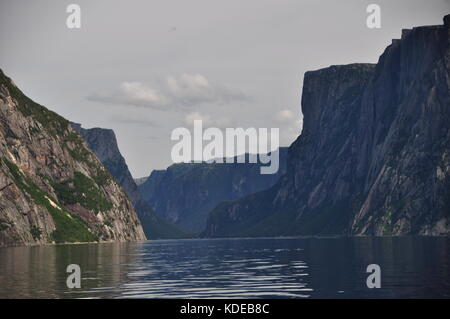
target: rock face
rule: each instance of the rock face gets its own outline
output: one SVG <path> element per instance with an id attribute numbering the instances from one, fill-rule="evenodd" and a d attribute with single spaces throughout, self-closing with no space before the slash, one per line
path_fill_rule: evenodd
<path id="1" fill-rule="evenodd" d="M 75 123 L 71 123 L 72 127 L 84 138 L 91 150 L 93 150 L 98 158 L 128 195 L 132 202 L 140 220 L 146 236 L 150 239 L 173 238 L 180 238 L 188 236 L 169 222 L 156 215 L 150 205 L 143 200 L 136 184 L 132 177 L 125 160 L 119 150 L 116 138 L 114 131 L 110 129 L 99 128 L 83 129 L 80 124 Z"/>
<path id="2" fill-rule="evenodd" d="M 236 163 L 231 164 L 211 163 L 183 163 L 171 165 L 167 170 L 155 170 L 139 188 L 143 196 L 158 213 L 181 228 L 190 232 L 197 233 L 204 230 L 208 213 L 218 204 L 223 201 L 233 200 L 249 194 L 269 188 L 285 173 L 287 148 L 280 148 L 279 155 L 279 168 L 278 173 L 264 175 L 260 174 L 261 163 Z"/>
<path id="3" fill-rule="evenodd" d="M 42 244 L 57 242 L 138 241 L 146 239 L 140 223 L 129 199 L 85 143 L 82 138 L 69 124 L 64 118 L 27 98 L 0 69 L 0 246 Z"/>
<path id="4" fill-rule="evenodd" d="M 450 16 L 445 16 L 443 26 L 430 26 L 404 30 L 400 40 L 395 40 L 384 52 L 376 65 L 362 64 L 335 66 L 305 73 L 302 100 L 304 126 L 301 136 L 289 147 L 287 173 L 270 189 L 230 203 L 222 203 L 210 215 L 204 236 L 215 237 L 241 236 L 342 234 L 347 235 L 448 235 L 450 231 L 449 221 L 450 209 L 450 60 L 449 36 L 450 32 Z"/>

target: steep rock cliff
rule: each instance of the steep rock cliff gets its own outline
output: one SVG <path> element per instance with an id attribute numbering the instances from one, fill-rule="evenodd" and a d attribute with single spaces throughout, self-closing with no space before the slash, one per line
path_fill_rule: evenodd
<path id="1" fill-rule="evenodd" d="M 138 241 L 146 239 L 140 223 L 129 199 L 77 133 L 64 118 L 27 98 L 0 69 L 0 246 L 39 244 L 58 242 L 127 241 Z"/>
<path id="2" fill-rule="evenodd" d="M 277 173 L 264 175 L 260 173 L 261 163 L 235 163 L 231 164 L 213 163 L 183 163 L 171 165 L 167 170 L 154 170 L 146 181 L 138 187 L 144 199 L 148 201 L 157 212 L 183 229 L 197 233 L 204 230 L 208 213 L 218 204 L 223 201 L 232 200 L 266 189 L 273 185 L 285 171 L 287 148 L 280 148 L 279 155 L 279 169 Z"/>
<path id="3" fill-rule="evenodd" d="M 177 227 L 156 214 L 148 203 L 143 200 L 136 184 L 132 177 L 125 160 L 121 154 L 119 149 L 114 131 L 110 129 L 99 128 L 83 129 L 80 124 L 75 123 L 71 123 L 73 128 L 78 131 L 103 164 L 122 187 L 131 200 L 138 215 L 147 238 L 152 239 L 183 238 L 188 236 L 186 233 L 181 231 Z"/>
<path id="4" fill-rule="evenodd" d="M 336 66 L 305 73 L 302 100 L 304 126 L 301 136 L 289 147 L 287 173 L 275 186 L 270 189 L 230 203 L 222 203 L 209 216 L 207 228 L 203 235 L 212 237 L 243 236 L 343 234 L 352 235 L 405 235 L 410 234 L 449 235 L 450 195 L 450 51 L 449 43 L 450 16 L 445 16 L 444 25 L 420 27 L 403 31 L 401 40 L 394 40 L 382 55 L 376 65 L 362 64 Z"/>

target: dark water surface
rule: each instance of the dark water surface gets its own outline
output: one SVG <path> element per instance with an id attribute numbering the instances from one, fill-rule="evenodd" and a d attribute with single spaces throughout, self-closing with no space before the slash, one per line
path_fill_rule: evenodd
<path id="1" fill-rule="evenodd" d="M 450 297 L 450 238 L 403 237 L 399 238 L 284 238 L 150 241 L 143 243 L 66 245 L 35 247 L 0 248 L 0 298 L 205 298 L 266 298 L 304 298 L 308 297 L 323 298 L 411 298 Z M 80 264 L 82 274 L 81 289 L 68 289 L 66 285 L 66 268 L 68 264 Z M 366 285 L 366 267 L 370 264 L 380 264 L 382 288 L 369 290 Z"/>

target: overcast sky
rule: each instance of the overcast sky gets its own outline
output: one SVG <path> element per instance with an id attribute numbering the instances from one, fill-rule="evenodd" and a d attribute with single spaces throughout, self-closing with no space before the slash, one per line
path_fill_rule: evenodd
<path id="1" fill-rule="evenodd" d="M 194 119 L 203 119 L 207 125 L 218 127 L 280 127 L 281 143 L 288 146 L 301 130 L 300 98 L 304 72 L 333 65 L 360 62 L 375 63 L 392 38 L 400 38 L 401 28 L 442 23 L 443 15 L 450 13 L 450 2 L 446 0 L 389 0 L 385 1 L 287 0 L 95 0 L 48 1 L 0 0 L 0 66 L 29 97 L 86 128 L 101 127 L 114 129 L 122 152 L 134 177 L 146 176 L 154 169 L 162 169 L 171 164 L 170 152 L 174 142 L 170 140 L 171 131 L 176 127 L 189 126 Z M 66 6 L 75 2 L 81 6 L 81 29 L 67 29 L 66 24 Z M 381 5 L 381 29 L 368 29 L 366 25 L 366 8 L 371 2 Z"/>

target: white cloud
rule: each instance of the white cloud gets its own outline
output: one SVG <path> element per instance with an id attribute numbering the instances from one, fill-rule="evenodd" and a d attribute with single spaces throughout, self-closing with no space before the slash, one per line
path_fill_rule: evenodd
<path id="1" fill-rule="evenodd" d="M 133 105 L 139 107 L 147 107 L 162 110 L 185 108 L 207 104 L 223 105 L 238 101 L 246 101 L 250 98 L 242 92 L 238 90 L 231 89 L 225 86 L 211 83 L 206 77 L 200 74 L 183 74 L 178 77 L 169 76 L 166 81 L 160 84 L 158 88 L 147 86 L 140 82 L 122 82 L 117 89 L 109 92 L 99 92 L 88 97 L 89 100 L 109 104 Z"/>
<path id="2" fill-rule="evenodd" d="M 133 100 L 140 101 L 144 103 L 160 103 L 165 99 L 161 96 L 154 90 L 150 88 L 145 87 L 142 83 L 138 82 L 123 82 L 120 87 L 120 91 L 126 96 Z"/>
<path id="3" fill-rule="evenodd" d="M 163 110 L 166 109 L 168 101 L 166 97 L 153 88 L 147 87 L 142 82 L 131 82 L 125 81 L 120 84 L 116 90 L 99 92 L 88 96 L 88 100 L 108 104 L 131 105 L 139 107 L 150 107 Z"/>

